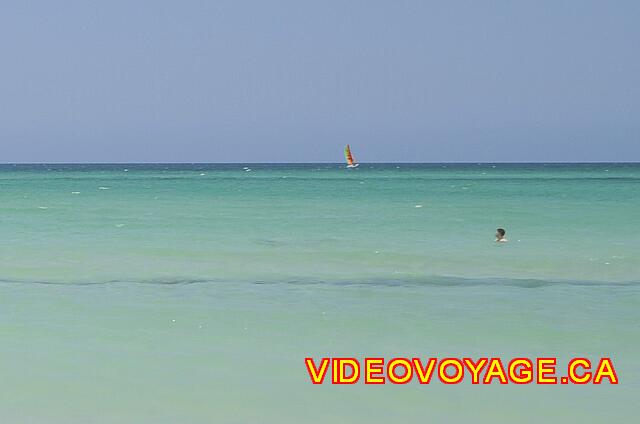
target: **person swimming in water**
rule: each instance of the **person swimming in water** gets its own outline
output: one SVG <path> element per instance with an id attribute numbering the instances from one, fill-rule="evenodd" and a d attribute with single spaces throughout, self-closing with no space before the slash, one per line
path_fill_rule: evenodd
<path id="1" fill-rule="evenodd" d="M 506 235 L 506 231 L 502 228 L 498 228 L 496 231 L 496 236 L 495 234 L 496 240 L 494 241 L 501 243 L 507 242 L 508 241 L 505 236 Z"/>

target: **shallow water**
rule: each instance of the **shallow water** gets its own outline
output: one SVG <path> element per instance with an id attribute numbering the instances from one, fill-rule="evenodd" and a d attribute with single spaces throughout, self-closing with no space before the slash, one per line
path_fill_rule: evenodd
<path id="1" fill-rule="evenodd" d="M 635 418 L 634 400 L 640 395 L 640 367 L 634 362 L 640 353 L 640 164 L 535 165 L 495 164 L 365 165 L 350 171 L 338 165 L 246 165 L 1 165 L 0 170 L 0 368 L 4 388 L 0 403 L 0 418 L 8 422 L 169 422 L 376 422 L 399 421 L 500 422 L 628 421 Z M 302 361 L 304 356 L 380 356 L 612 356 L 621 381 L 618 386 L 441 386 L 311 386 Z M 495 245 L 492 236 L 497 226 L 506 227 L 509 244 Z"/>

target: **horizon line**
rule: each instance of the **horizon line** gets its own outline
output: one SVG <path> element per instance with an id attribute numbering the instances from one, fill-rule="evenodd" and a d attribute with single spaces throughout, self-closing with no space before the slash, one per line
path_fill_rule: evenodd
<path id="1" fill-rule="evenodd" d="M 0 165 L 242 165 L 246 164 L 259 165 L 272 165 L 276 164 L 287 165 L 328 164 L 343 164 L 344 162 L 321 161 L 315 162 L 261 162 L 257 161 L 235 162 L 202 162 L 198 161 L 192 162 L 188 161 L 172 162 L 159 161 L 159 162 L 148 161 L 140 162 L 4 162 L 0 161 Z M 403 164 L 407 165 L 426 164 L 640 164 L 640 161 L 633 160 L 629 161 L 447 161 L 436 161 L 420 162 L 416 161 L 406 162 L 399 161 L 385 162 L 380 161 L 360 162 L 358 164 Z"/>

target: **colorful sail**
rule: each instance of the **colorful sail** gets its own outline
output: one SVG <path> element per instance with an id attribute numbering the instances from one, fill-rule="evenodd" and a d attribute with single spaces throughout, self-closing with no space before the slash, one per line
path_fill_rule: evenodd
<path id="1" fill-rule="evenodd" d="M 345 148 L 345 157 L 347 164 L 347 166 L 351 167 L 355 166 L 355 161 L 352 156 L 350 146 L 347 144 Z"/>

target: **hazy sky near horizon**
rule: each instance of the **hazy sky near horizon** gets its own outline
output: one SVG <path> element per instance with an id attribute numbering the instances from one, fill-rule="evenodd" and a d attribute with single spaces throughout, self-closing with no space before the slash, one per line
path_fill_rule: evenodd
<path id="1" fill-rule="evenodd" d="M 313 1 L 119 1 L 8 1 L 0 4 L 0 162 L 341 162 L 344 143 L 350 143 L 360 161 L 640 161 L 640 1 Z"/>

